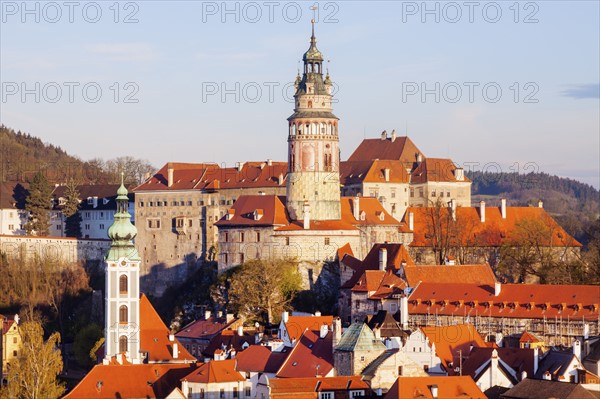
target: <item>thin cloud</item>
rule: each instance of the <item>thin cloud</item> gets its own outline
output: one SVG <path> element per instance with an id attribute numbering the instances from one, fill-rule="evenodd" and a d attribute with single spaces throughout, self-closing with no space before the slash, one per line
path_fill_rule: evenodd
<path id="1" fill-rule="evenodd" d="M 569 97 L 577 99 L 588 99 L 586 98 L 600 99 L 600 83 L 589 83 L 591 84 L 572 85 L 567 89 L 561 92 L 561 96 Z"/>
<path id="2" fill-rule="evenodd" d="M 103 56 L 110 60 L 119 61 L 150 61 L 156 59 L 158 55 L 151 45 L 144 43 L 101 43 L 89 46 L 86 48 L 91 53 Z"/>

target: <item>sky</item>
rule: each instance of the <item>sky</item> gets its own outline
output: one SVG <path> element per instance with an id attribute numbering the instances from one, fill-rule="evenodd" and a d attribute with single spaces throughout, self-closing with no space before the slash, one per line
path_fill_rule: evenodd
<path id="1" fill-rule="evenodd" d="M 315 19 L 316 37 L 335 87 L 334 113 L 340 118 L 340 146 L 344 161 L 364 138 L 378 138 L 383 130 L 409 136 L 427 157 L 451 158 L 467 170 L 541 172 L 570 177 L 600 188 L 600 1 L 459 1 L 455 2 L 419 1 L 296 1 L 218 2 L 206 1 L 84 1 L 28 2 L 0 0 L 0 123 L 32 134 L 85 160 L 129 155 L 148 160 L 158 168 L 167 162 L 214 162 L 230 166 L 240 161 L 287 160 L 287 119 L 293 111 L 291 86 L 310 38 L 311 19 Z"/>

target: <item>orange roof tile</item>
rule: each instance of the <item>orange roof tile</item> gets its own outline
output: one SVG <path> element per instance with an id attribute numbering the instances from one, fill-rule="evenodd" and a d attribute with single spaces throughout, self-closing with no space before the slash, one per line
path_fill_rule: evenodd
<path id="1" fill-rule="evenodd" d="M 289 316 L 285 326 L 290 341 L 298 339 L 303 334 L 305 330 L 320 331 L 321 326 L 324 324 L 331 326 L 333 322 L 333 316 Z"/>
<path id="2" fill-rule="evenodd" d="M 585 285 L 553 285 L 531 284 L 502 284 L 499 296 L 494 296 L 494 288 L 485 285 L 473 284 L 452 284 L 420 283 L 409 296 L 409 314 L 429 314 L 465 316 L 485 316 L 509 318 L 532 318 L 545 319 L 558 317 L 594 321 L 598 320 L 600 304 L 600 291 L 597 286 Z"/>
<path id="3" fill-rule="evenodd" d="M 179 384 L 179 380 L 197 367 L 195 363 L 189 364 L 150 364 L 128 365 L 97 365 L 81 380 L 79 384 L 63 398 L 67 399 L 103 399 L 126 398 L 164 398 Z"/>
<path id="4" fill-rule="evenodd" d="M 397 160 L 370 160 L 366 161 L 351 161 L 341 162 L 340 167 L 340 181 L 343 185 L 347 185 L 365 183 L 408 183 L 410 178 L 404 162 Z M 389 169 L 388 180 L 385 179 L 385 170 Z"/>
<path id="5" fill-rule="evenodd" d="M 383 160 L 399 160 L 405 163 L 411 164 L 417 161 L 417 154 L 423 154 L 407 136 L 401 136 L 392 141 L 392 138 L 387 138 L 383 140 L 379 138 L 373 139 L 364 139 L 348 159 L 348 161 L 365 161 L 378 159 Z"/>
<path id="6" fill-rule="evenodd" d="M 326 391 L 366 390 L 371 390 L 368 381 L 362 380 L 362 376 L 337 376 L 335 377 L 316 377 L 294 378 L 278 378 L 269 380 L 270 393 L 272 397 L 282 398 L 283 397 L 316 397 L 316 393 Z"/>
<path id="7" fill-rule="evenodd" d="M 353 256 L 353 252 L 351 247 L 349 243 L 347 243 L 341 247 L 337 250 L 337 254 L 338 260 L 342 260 L 346 254 L 347 255 Z"/>
<path id="8" fill-rule="evenodd" d="M 356 220 L 353 215 L 353 203 L 354 197 L 341 197 L 341 206 L 342 220 L 343 220 L 353 225 L 400 225 L 400 222 L 390 215 L 376 198 L 370 197 L 359 197 L 359 206 L 360 212 L 365 211 L 365 220 Z M 378 213 L 383 213 L 384 217 L 384 221 L 380 220 Z"/>
<path id="9" fill-rule="evenodd" d="M 230 209 L 234 211 L 233 217 L 228 220 L 226 216 L 220 219 L 216 224 L 218 226 L 258 226 L 281 225 L 288 225 L 289 219 L 285 206 L 285 197 L 270 195 L 244 195 L 239 197 Z M 263 216 L 257 219 L 253 214 L 259 209 L 263 212 Z"/>
<path id="10" fill-rule="evenodd" d="M 524 331 L 519 341 L 521 343 L 528 343 L 526 342 L 532 343 L 536 343 L 543 342 L 541 339 L 534 334 L 530 332 L 526 331 Z"/>
<path id="11" fill-rule="evenodd" d="M 320 338 L 319 333 L 306 329 L 276 374 L 277 378 L 312 377 L 318 375 L 325 376 L 333 369 L 333 358 L 332 333 L 330 330 L 324 338 Z"/>
<path id="12" fill-rule="evenodd" d="M 464 324 L 460 325 L 425 327 L 420 328 L 429 340 L 430 344 L 435 342 L 436 353 L 449 373 L 453 371 L 447 364 L 454 363 L 459 357 L 458 351 L 461 350 L 464 357 L 468 354 L 471 345 L 478 347 L 487 347 L 486 342 L 471 324 Z"/>
<path id="13" fill-rule="evenodd" d="M 253 345 L 236 355 L 237 365 L 237 370 L 244 372 L 248 371 L 255 372 L 259 372 L 276 373 L 288 355 L 288 352 L 273 352 L 269 347 L 260 345 Z"/>
<path id="14" fill-rule="evenodd" d="M 411 176 L 411 182 L 416 184 L 428 182 L 458 182 L 454 174 L 457 167 L 452 160 L 448 159 L 432 158 L 427 158 L 416 167 Z M 466 175 L 462 181 L 466 182 L 470 182 Z"/>
<path id="15" fill-rule="evenodd" d="M 180 380 L 198 383 L 221 383 L 230 382 L 245 381 L 245 379 L 236 369 L 236 359 L 231 359 L 229 360 L 224 360 L 212 361 L 203 364 Z"/>
<path id="16" fill-rule="evenodd" d="M 491 268 L 488 264 L 482 264 L 480 265 L 412 265 L 408 266 L 404 269 L 405 277 L 409 286 L 413 287 L 417 286 L 419 282 L 436 283 L 465 283 L 494 285 L 496 278 Z"/>
<path id="17" fill-rule="evenodd" d="M 553 246 L 567 246 L 580 247 L 581 245 L 562 228 L 543 208 L 533 207 L 506 207 L 506 219 L 502 218 L 500 208 L 487 206 L 485 210 L 485 222 L 480 222 L 480 209 L 475 207 L 457 207 L 456 212 L 456 227 L 460 234 L 460 241 L 463 245 L 474 246 L 499 246 L 505 243 L 518 242 L 519 223 L 523 224 L 528 220 L 543 226 L 548 226 L 548 231 L 551 231 L 551 242 Z M 412 207 L 407 209 L 403 219 L 406 223 L 410 212 L 414 214 L 414 234 L 411 246 L 416 247 L 424 247 L 431 246 L 431 222 L 436 208 Z M 448 208 L 444 207 L 440 211 L 441 218 L 443 225 L 447 227 L 447 221 L 451 221 Z M 550 240 L 546 239 L 548 245 L 550 244 Z"/>
<path id="18" fill-rule="evenodd" d="M 435 385 L 438 389 L 438 397 L 445 399 L 486 399 L 486 397 L 469 376 L 445 376 L 441 377 L 399 377 L 383 399 L 433 399 L 431 391 L 431 387 Z"/>
<path id="19" fill-rule="evenodd" d="M 143 293 L 140 299 L 140 350 L 148 353 L 147 360 L 151 362 L 180 361 L 196 362 L 196 358 L 189 353 L 176 337 L 174 342 L 169 341 L 170 332 L 146 296 Z M 173 343 L 177 343 L 179 355 L 177 359 L 173 359 Z"/>

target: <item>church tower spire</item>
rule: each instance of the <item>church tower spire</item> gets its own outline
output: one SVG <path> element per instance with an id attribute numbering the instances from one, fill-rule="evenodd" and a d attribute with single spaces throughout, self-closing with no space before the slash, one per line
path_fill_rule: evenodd
<path id="1" fill-rule="evenodd" d="M 288 119 L 288 165 L 287 208 L 292 220 L 304 220 L 304 209 L 309 209 L 311 220 L 337 220 L 341 219 L 340 202 L 339 156 L 338 119 L 332 112 L 332 83 L 328 73 L 323 78 L 323 54 L 318 50 L 313 21 L 309 49 L 303 54 L 303 75 L 297 77 L 295 83 L 295 105 L 294 112 Z"/>
<path id="2" fill-rule="evenodd" d="M 131 216 L 128 210 L 129 199 L 127 190 L 123 182 L 123 173 L 121 179 L 121 184 L 117 191 L 116 203 L 116 210 L 113 223 L 108 230 L 108 235 L 111 241 L 111 246 L 105 259 L 106 274 L 105 305 L 105 364 L 109 363 L 114 356 L 118 362 L 141 363 L 139 328 L 139 301 L 140 297 L 139 286 L 139 278 L 141 259 L 132 241 L 137 236 L 137 229 L 131 222 Z"/>

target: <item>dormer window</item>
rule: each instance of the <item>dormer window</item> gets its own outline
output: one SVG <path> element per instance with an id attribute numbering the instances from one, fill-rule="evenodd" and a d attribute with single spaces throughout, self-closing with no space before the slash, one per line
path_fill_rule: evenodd
<path id="1" fill-rule="evenodd" d="M 87 204 L 89 205 L 93 205 L 93 201 L 94 202 L 92 197 L 88 197 L 87 200 Z"/>

